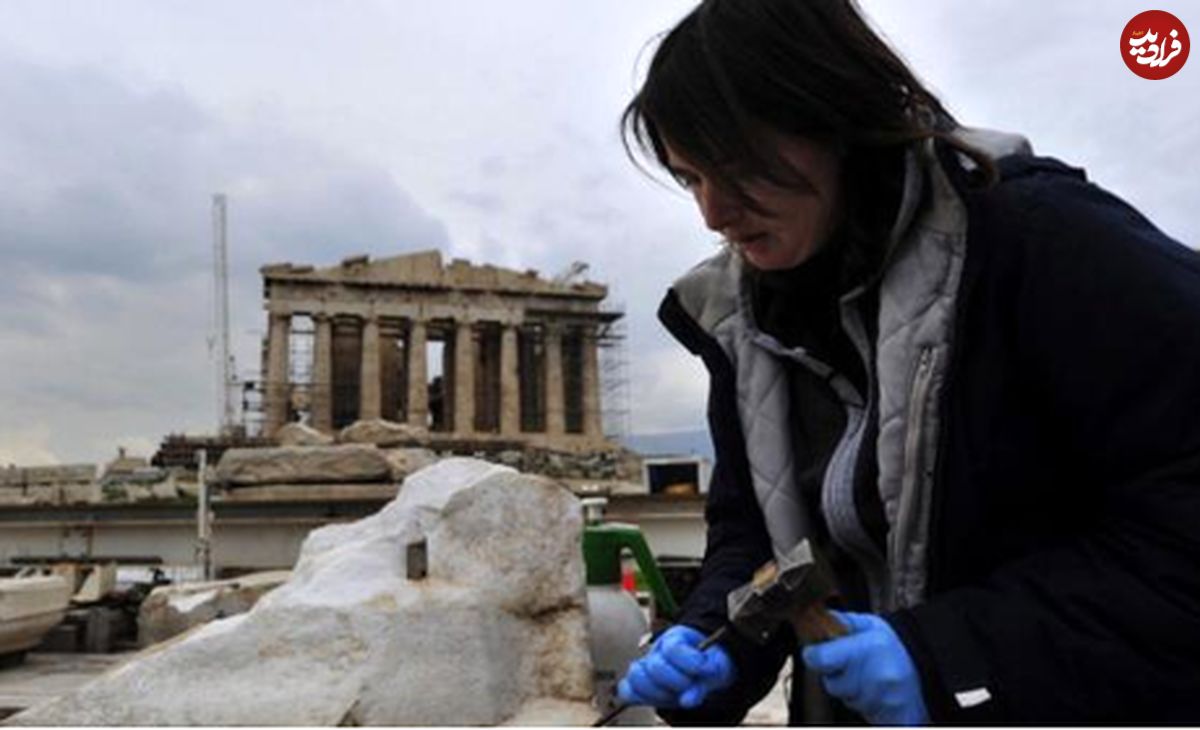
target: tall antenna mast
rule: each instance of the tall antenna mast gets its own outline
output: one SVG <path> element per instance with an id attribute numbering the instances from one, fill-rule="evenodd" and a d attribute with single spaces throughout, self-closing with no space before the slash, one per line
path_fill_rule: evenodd
<path id="1" fill-rule="evenodd" d="M 216 193 L 213 197 L 213 212 L 214 298 L 214 310 L 215 344 L 219 433 L 228 434 L 233 430 L 235 423 L 233 395 L 235 379 L 232 357 L 230 350 L 230 334 L 228 288 L 228 263 L 226 195 Z"/>

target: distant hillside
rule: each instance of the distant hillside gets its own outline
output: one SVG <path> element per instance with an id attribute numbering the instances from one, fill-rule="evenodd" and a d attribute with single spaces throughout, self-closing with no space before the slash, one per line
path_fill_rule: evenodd
<path id="1" fill-rule="evenodd" d="M 662 455 L 696 455 L 706 457 L 711 461 L 713 457 L 713 450 L 708 431 L 698 430 L 651 434 L 636 434 L 625 437 L 621 441 L 628 448 L 647 456 Z"/>

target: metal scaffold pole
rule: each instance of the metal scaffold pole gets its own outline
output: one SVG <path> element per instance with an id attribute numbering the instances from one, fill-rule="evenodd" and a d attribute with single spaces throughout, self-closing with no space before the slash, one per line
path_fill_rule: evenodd
<path id="1" fill-rule="evenodd" d="M 207 477 L 207 453 L 204 449 L 200 449 L 195 452 L 198 466 L 197 534 L 196 557 L 200 567 L 203 580 L 208 581 L 213 579 L 212 542 L 212 519 Z"/>

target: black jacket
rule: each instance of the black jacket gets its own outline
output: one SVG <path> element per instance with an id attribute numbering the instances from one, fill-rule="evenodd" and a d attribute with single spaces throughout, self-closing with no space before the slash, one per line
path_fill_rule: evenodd
<path id="1" fill-rule="evenodd" d="M 949 383 L 941 403 L 942 445 L 936 465 L 928 559 L 928 601 L 888 616 L 918 666 L 928 708 L 935 723 L 1200 723 L 1200 256 L 1164 235 L 1129 205 L 1087 182 L 1082 172 L 1047 158 L 1015 156 L 1000 160 L 1001 182 L 983 190 L 972 188 L 950 152 L 941 155 L 968 210 L 967 258 L 959 292 Z M 701 581 L 684 607 L 683 622 L 711 631 L 724 622 L 726 594 L 772 555 L 761 511 L 753 495 L 736 405 L 733 368 L 718 344 L 703 332 L 669 292 L 658 314 L 668 329 L 706 364 L 711 376 L 708 416 L 717 456 L 706 509 L 708 543 Z M 663 712 L 672 723 L 734 724 L 772 685 L 795 640 L 785 631 L 763 648 L 737 640 L 726 643 L 738 669 L 738 682 L 694 712 Z M 985 687 L 992 700 L 964 710 L 955 694 Z M 801 692 L 794 688 L 792 714 L 796 721 Z"/>

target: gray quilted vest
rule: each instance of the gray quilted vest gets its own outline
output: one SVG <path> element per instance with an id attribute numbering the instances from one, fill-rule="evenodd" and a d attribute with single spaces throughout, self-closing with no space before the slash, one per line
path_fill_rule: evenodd
<path id="1" fill-rule="evenodd" d="M 856 559 L 867 577 L 874 611 L 885 611 L 917 604 L 924 598 L 931 494 L 938 448 L 940 395 L 945 387 L 957 295 L 965 257 L 967 210 L 938 162 L 932 140 L 909 149 L 902 202 L 890 235 L 888 261 L 880 284 L 875 366 L 868 371 L 878 398 L 878 438 L 875 444 L 864 444 L 865 421 L 874 404 L 862 401 L 846 379 L 835 375 L 831 382 L 846 408 L 846 427 L 824 476 L 820 506 L 833 539 Z M 831 370 L 799 348 L 789 349 L 758 329 L 754 322 L 745 268 L 741 258 L 727 248 L 682 276 L 672 287 L 685 310 L 721 347 L 735 369 L 738 407 L 755 492 L 777 557 L 812 533 L 812 519 L 797 492 L 789 427 L 789 391 L 783 358 L 791 358 L 825 378 Z M 855 516 L 853 497 L 854 466 L 861 448 L 876 448 L 879 492 L 888 524 L 887 555 L 881 555 Z M 1026 139 L 1014 135 L 960 128 L 958 138 L 994 157 L 1032 152 Z M 847 292 L 841 300 L 842 325 L 864 359 L 871 350 L 856 302 L 863 289 Z"/>

